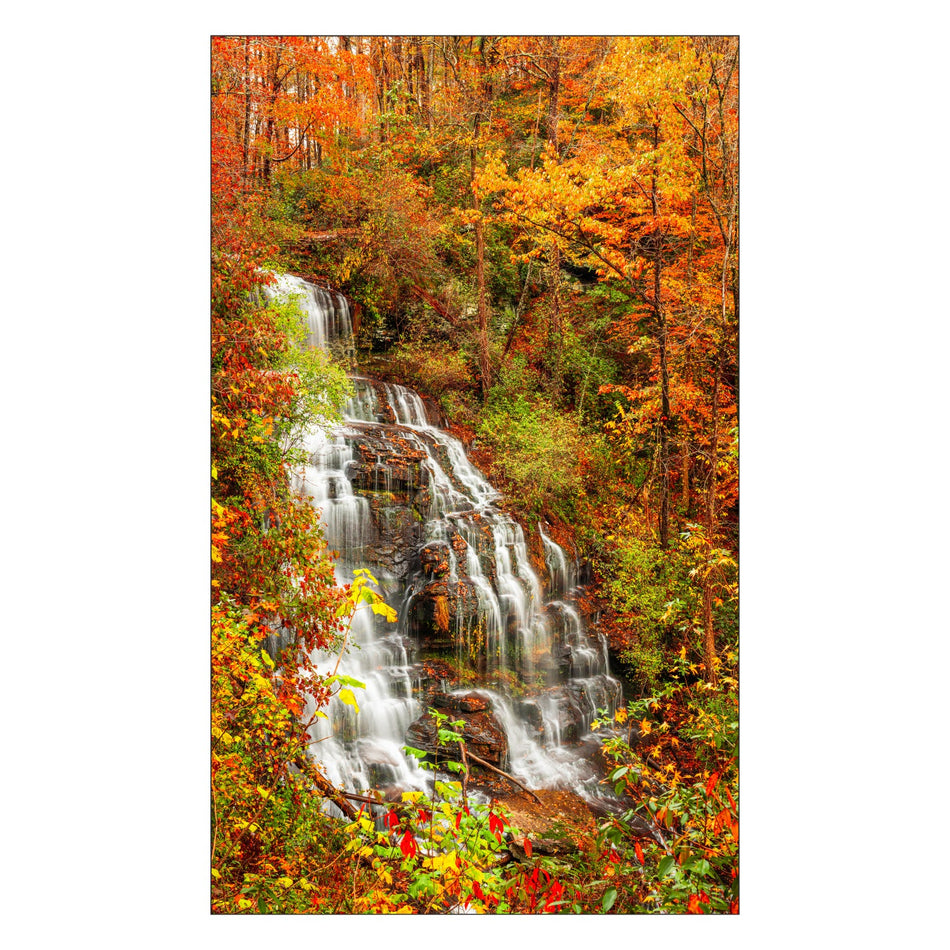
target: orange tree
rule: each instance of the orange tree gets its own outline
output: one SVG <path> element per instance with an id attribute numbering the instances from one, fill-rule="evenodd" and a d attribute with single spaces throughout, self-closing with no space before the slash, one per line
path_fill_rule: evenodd
<path id="1" fill-rule="evenodd" d="M 309 658 L 312 651 L 336 643 L 354 606 L 354 592 L 335 586 L 332 562 L 314 510 L 291 491 L 288 475 L 296 460 L 288 436 L 301 425 L 314 422 L 314 410 L 329 390 L 338 405 L 344 393 L 328 366 L 321 384 L 320 367 L 294 356 L 286 331 L 293 318 L 288 308 L 265 306 L 261 286 L 268 279 L 262 266 L 276 251 L 258 238 L 261 200 L 248 173 L 246 111 L 253 92 L 242 55 L 250 49 L 241 39 L 216 38 L 212 58 L 212 310 L 211 317 L 212 671 L 212 844 L 213 908 L 224 911 L 293 908 L 309 887 L 315 860 L 326 853 L 326 843 L 314 854 L 314 838 L 333 844 L 335 832 L 330 828 L 315 836 L 312 829 L 325 821 L 314 793 L 322 782 L 306 754 L 309 737 L 301 715 L 308 700 L 318 709 L 340 685 L 316 675 Z M 262 647 L 269 634 L 290 645 L 274 660 Z M 291 897 L 284 897 L 289 881 L 297 882 Z M 325 415 L 333 418 L 333 398 Z"/>

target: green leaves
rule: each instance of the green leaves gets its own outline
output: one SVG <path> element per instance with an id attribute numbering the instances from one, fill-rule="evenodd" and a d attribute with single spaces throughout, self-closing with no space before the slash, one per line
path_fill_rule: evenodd
<path id="1" fill-rule="evenodd" d="M 353 677 L 348 676 L 344 674 L 334 674 L 326 679 L 327 685 L 332 685 L 339 682 L 343 688 L 335 695 L 345 704 L 353 706 L 356 712 L 359 713 L 359 705 L 351 688 L 365 688 L 365 684 Z"/>
<path id="2" fill-rule="evenodd" d="M 605 913 L 610 911 L 616 901 L 618 894 L 616 887 L 610 887 L 604 894 L 602 901 L 602 908 Z"/>
<path id="3" fill-rule="evenodd" d="M 353 677 L 342 674 L 334 674 L 326 679 L 327 686 L 338 682 L 343 686 L 347 686 L 355 688 L 365 688 L 365 683 L 362 682 Z"/>

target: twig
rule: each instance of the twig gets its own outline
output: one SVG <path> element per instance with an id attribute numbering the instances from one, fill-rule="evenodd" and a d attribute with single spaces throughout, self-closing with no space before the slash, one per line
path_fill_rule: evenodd
<path id="1" fill-rule="evenodd" d="M 462 780 L 462 786 L 461 790 L 463 805 L 468 810 L 467 790 L 467 786 L 469 775 L 469 770 L 467 761 L 466 744 L 464 740 L 459 743 L 461 752 L 463 766 L 465 771 Z"/>
<path id="2" fill-rule="evenodd" d="M 541 801 L 535 793 L 529 789 L 521 782 L 513 776 L 506 772 L 494 766 L 470 752 L 466 753 L 470 759 L 477 764 L 494 772 L 506 778 L 523 790 L 535 800 L 539 805 Z"/>

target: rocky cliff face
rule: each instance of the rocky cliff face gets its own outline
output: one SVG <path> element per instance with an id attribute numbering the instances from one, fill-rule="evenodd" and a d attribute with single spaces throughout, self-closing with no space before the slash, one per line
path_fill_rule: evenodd
<path id="1" fill-rule="evenodd" d="M 609 675 L 605 648 L 588 634 L 570 599 L 576 575 L 562 548 L 537 528 L 528 544 L 523 527 L 497 506 L 499 493 L 471 463 L 461 443 L 435 424 L 420 396 L 403 386 L 354 376 L 355 395 L 346 409 L 345 423 L 333 432 L 309 432 L 309 461 L 298 483 L 320 511 L 331 549 L 337 551 L 339 583 L 349 583 L 356 568 L 371 568 L 399 617 L 392 625 L 366 610 L 357 614 L 343 671 L 366 684 L 359 698 L 360 712 L 335 700 L 313 727 L 314 751 L 331 779 L 354 790 L 383 781 L 392 786 L 423 787 L 427 777 L 401 752 L 404 744 L 438 754 L 437 725 L 428 708 L 462 721 L 467 748 L 490 765 L 509 771 L 528 786 L 592 787 L 593 774 L 580 745 L 599 709 L 613 710 L 620 697 L 619 683 Z M 314 316 L 311 336 L 317 339 L 325 330 Z M 345 325 L 336 300 L 333 327 Z"/>

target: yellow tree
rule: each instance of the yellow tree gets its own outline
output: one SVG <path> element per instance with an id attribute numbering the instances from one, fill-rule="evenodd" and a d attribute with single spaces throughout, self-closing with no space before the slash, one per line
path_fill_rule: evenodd
<path id="1" fill-rule="evenodd" d="M 483 191 L 496 194 L 498 207 L 522 227 L 530 250 L 553 248 L 571 263 L 595 270 L 600 278 L 624 289 L 630 300 L 628 325 L 618 328 L 621 334 L 640 335 L 645 325 L 655 348 L 660 399 L 659 416 L 656 422 L 656 478 L 660 484 L 659 536 L 662 547 L 668 546 L 669 528 L 671 406 L 670 402 L 668 288 L 664 281 L 665 269 L 686 245 L 690 228 L 689 207 L 696 180 L 695 170 L 685 153 L 680 116 L 674 107 L 686 101 L 685 86 L 692 60 L 692 46 L 686 38 L 616 40 L 601 70 L 589 74 L 590 84 L 603 82 L 606 104 L 615 118 L 608 124 L 578 125 L 571 134 L 571 147 L 560 154 L 550 142 L 539 166 L 511 172 L 497 152 L 479 180 Z M 657 51 L 666 44 L 675 55 L 660 58 Z"/>

